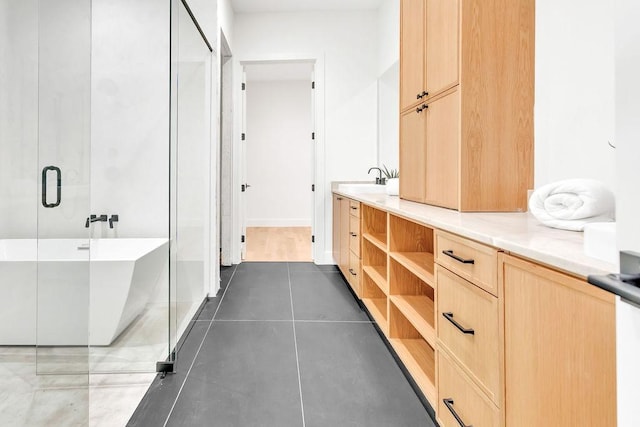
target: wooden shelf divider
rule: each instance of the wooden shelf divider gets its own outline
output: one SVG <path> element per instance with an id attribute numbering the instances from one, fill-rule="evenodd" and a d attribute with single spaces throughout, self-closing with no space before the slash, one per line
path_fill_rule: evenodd
<path id="1" fill-rule="evenodd" d="M 387 274 L 386 270 L 386 266 L 364 266 L 363 269 L 364 273 L 368 275 L 371 280 L 383 291 L 385 295 L 389 296 L 389 286 L 388 282 L 386 278 Z"/>
<path id="2" fill-rule="evenodd" d="M 390 257 L 397 261 L 427 284 L 433 288 L 435 288 L 434 266 L 434 256 L 432 253 L 422 252 L 390 252 Z"/>
<path id="3" fill-rule="evenodd" d="M 430 346 L 436 348 L 435 312 L 434 301 L 429 297 L 421 295 L 394 295 L 390 297 L 391 301 L 427 342 Z"/>
<path id="4" fill-rule="evenodd" d="M 375 245 L 380 249 L 385 252 L 387 251 L 386 236 L 386 235 L 379 233 L 364 233 L 362 237 Z"/>
<path id="5" fill-rule="evenodd" d="M 392 338 L 390 341 L 394 349 L 415 381 L 422 391 L 427 399 L 433 406 L 437 406 L 437 397 L 435 377 L 435 351 L 427 342 L 420 338 L 416 339 L 406 339 Z"/>

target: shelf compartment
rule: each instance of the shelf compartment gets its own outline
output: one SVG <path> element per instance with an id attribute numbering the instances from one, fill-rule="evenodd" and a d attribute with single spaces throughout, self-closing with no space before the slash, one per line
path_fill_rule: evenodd
<path id="1" fill-rule="evenodd" d="M 387 213 L 367 205 L 363 204 L 361 205 L 362 231 L 363 237 L 375 244 L 383 251 L 387 251 L 387 225 L 388 217 Z"/>
<path id="2" fill-rule="evenodd" d="M 386 239 L 386 235 L 382 234 L 363 233 L 363 238 L 365 239 L 376 246 L 383 251 L 387 251 Z"/>
<path id="3" fill-rule="evenodd" d="M 391 300 L 404 316 L 431 346 L 435 347 L 436 342 L 435 317 L 435 289 L 403 265 L 393 258 L 390 259 L 389 276 L 389 281 Z"/>
<path id="4" fill-rule="evenodd" d="M 437 401 L 437 396 L 435 384 L 435 351 L 427 342 L 422 339 L 396 339 L 390 339 L 391 344 L 416 383 L 432 406 L 436 405 Z"/>
<path id="5" fill-rule="evenodd" d="M 434 231 L 432 228 L 425 226 L 395 215 L 390 215 L 389 220 L 389 254 L 422 280 L 433 287 L 435 286 L 434 275 Z"/>
<path id="6" fill-rule="evenodd" d="M 391 304 L 389 308 L 389 331 L 390 341 L 394 349 L 413 378 L 432 405 L 435 405 L 437 396 L 435 384 L 436 373 L 435 350 L 421 335 L 394 304 Z"/>
<path id="7" fill-rule="evenodd" d="M 380 266 L 364 266 L 363 269 L 364 273 L 382 290 L 385 295 L 389 295 L 389 285 L 386 279 L 386 267 Z"/>
<path id="8" fill-rule="evenodd" d="M 434 256 L 432 253 L 418 252 L 391 252 L 389 256 L 415 275 L 422 281 L 429 286 L 433 288 L 435 287 L 434 265 Z"/>
<path id="9" fill-rule="evenodd" d="M 363 270 L 373 282 L 383 293 L 385 297 L 389 292 L 389 288 L 387 278 L 387 254 L 376 245 L 367 240 L 363 240 L 361 248 L 362 250 L 362 264 Z"/>
<path id="10" fill-rule="evenodd" d="M 387 314 L 388 310 L 387 303 L 387 297 L 377 284 L 374 282 L 368 274 L 364 274 L 362 278 L 361 288 L 363 295 L 362 300 L 372 316 L 382 331 L 388 336 L 388 318 Z"/>

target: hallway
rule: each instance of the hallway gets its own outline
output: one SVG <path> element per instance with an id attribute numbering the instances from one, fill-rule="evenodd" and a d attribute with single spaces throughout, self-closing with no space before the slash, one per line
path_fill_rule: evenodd
<path id="1" fill-rule="evenodd" d="M 129 422 L 129 426 L 314 426 L 434 426 L 428 414 L 365 313 L 360 309 L 335 266 L 317 266 L 311 263 L 244 263 L 222 270 L 222 288 L 217 298 L 211 298 L 195 322 L 189 335 L 180 347 L 177 372 L 162 379 L 157 377 Z"/>

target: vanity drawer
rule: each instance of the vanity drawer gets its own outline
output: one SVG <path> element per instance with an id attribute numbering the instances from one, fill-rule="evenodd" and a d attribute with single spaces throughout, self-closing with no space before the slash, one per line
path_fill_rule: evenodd
<path id="1" fill-rule="evenodd" d="M 349 230 L 350 238 L 350 249 L 353 253 L 359 257 L 361 256 L 360 253 L 360 218 L 358 217 L 350 216 Z"/>
<path id="2" fill-rule="evenodd" d="M 499 311 L 497 298 L 440 266 L 436 266 L 435 274 L 437 283 L 438 301 L 437 333 L 441 344 L 446 347 L 457 361 L 467 369 L 476 382 L 495 403 L 499 404 L 500 380 Z"/>
<path id="3" fill-rule="evenodd" d="M 350 200 L 350 214 L 353 216 L 360 218 L 360 202 L 352 200 Z"/>
<path id="4" fill-rule="evenodd" d="M 359 284 L 360 280 L 360 258 L 352 252 L 350 252 L 350 257 L 349 270 L 348 281 L 356 295 L 360 298 L 360 288 Z"/>
<path id="5" fill-rule="evenodd" d="M 436 242 L 435 246 L 436 254 L 436 262 L 496 296 L 497 296 L 497 250 L 487 246 L 438 230 L 436 233 Z"/>
<path id="6" fill-rule="evenodd" d="M 483 394 L 455 364 L 441 348 L 438 352 L 438 403 L 437 411 L 440 427 L 460 427 L 461 425 L 479 427 L 498 427 L 500 423 L 500 416 L 499 409 L 488 400 Z"/>

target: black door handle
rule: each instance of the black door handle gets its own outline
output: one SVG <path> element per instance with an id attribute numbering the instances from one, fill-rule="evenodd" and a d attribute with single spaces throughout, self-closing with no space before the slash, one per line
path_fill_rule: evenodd
<path id="1" fill-rule="evenodd" d="M 444 404 L 454 417 L 460 426 L 461 427 L 474 427 L 471 425 L 466 425 L 461 418 L 457 413 L 453 407 L 454 401 L 454 400 L 449 398 L 447 399 L 443 399 Z"/>
<path id="2" fill-rule="evenodd" d="M 474 259 L 465 259 L 459 256 L 454 254 L 453 250 L 443 250 L 442 253 L 462 263 L 467 264 L 473 264 L 475 263 Z"/>
<path id="3" fill-rule="evenodd" d="M 450 322 L 458 329 L 465 334 L 469 334 L 474 335 L 475 333 L 474 329 L 469 329 L 465 328 L 456 321 L 453 318 L 453 313 L 449 312 L 445 312 L 447 313 L 442 313 L 445 318 Z"/>
<path id="4" fill-rule="evenodd" d="M 53 166 L 48 166 L 42 169 L 42 205 L 46 208 L 53 208 L 59 206 L 61 202 L 61 189 L 62 185 L 61 176 L 61 172 L 60 168 Z M 48 203 L 47 198 L 47 179 L 49 171 L 55 171 L 57 178 L 57 197 L 55 203 Z"/>

